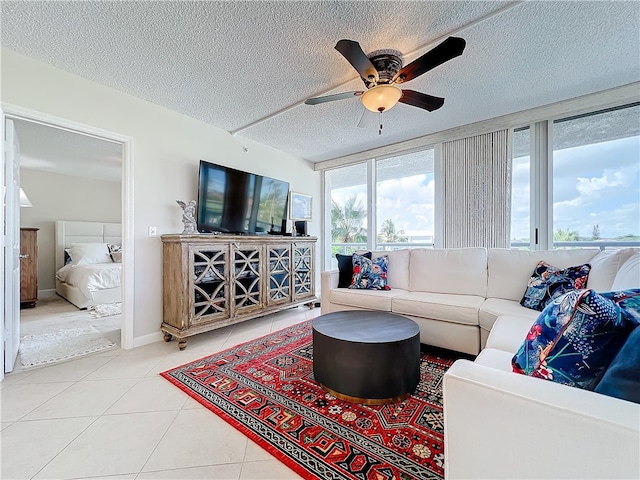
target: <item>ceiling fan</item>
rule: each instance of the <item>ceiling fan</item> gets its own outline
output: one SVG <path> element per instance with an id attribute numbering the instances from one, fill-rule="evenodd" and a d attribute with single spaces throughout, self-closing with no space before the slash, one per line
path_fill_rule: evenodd
<path id="1" fill-rule="evenodd" d="M 430 111 L 438 110 L 444 103 L 444 98 L 432 96 L 412 90 L 400 89 L 397 85 L 409 81 L 462 54 L 467 43 L 464 39 L 457 37 L 449 37 L 440 44 L 414 61 L 403 67 L 403 58 L 401 52 L 389 49 L 377 50 L 367 55 L 363 51 L 358 42 L 344 39 L 337 42 L 335 47 L 356 70 L 365 84 L 366 90 L 347 92 L 306 99 L 305 104 L 312 105 L 355 97 L 360 97 L 362 103 L 367 110 L 381 113 L 388 110 L 400 102 Z"/>

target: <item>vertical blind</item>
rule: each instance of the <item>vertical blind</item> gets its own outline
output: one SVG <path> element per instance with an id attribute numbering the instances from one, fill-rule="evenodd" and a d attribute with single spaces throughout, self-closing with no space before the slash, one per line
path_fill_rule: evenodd
<path id="1" fill-rule="evenodd" d="M 509 129 L 442 143 L 444 203 L 443 208 L 443 247 L 448 248 L 456 248 L 480 246 L 490 248 L 507 248 L 510 242 L 511 178 L 511 142 Z"/>

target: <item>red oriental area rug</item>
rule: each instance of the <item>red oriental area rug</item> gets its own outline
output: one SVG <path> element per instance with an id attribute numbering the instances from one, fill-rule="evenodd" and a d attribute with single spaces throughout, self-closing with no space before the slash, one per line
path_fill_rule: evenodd
<path id="1" fill-rule="evenodd" d="M 307 321 L 162 373 L 164 377 L 250 438 L 304 478 L 376 480 L 393 479 L 441 479 L 444 475 L 443 413 L 442 408 L 442 376 L 455 359 L 424 352 L 421 363 L 421 380 L 413 395 L 399 403 L 377 406 L 366 406 L 342 401 L 323 391 L 313 378 L 311 321 Z"/>

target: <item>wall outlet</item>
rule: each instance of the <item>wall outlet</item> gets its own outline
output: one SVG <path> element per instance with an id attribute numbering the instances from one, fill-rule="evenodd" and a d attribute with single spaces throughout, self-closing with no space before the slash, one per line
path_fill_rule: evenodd
<path id="1" fill-rule="evenodd" d="M 150 226 L 148 230 L 148 236 L 151 237 L 156 237 L 157 235 L 157 227 L 153 226 Z"/>

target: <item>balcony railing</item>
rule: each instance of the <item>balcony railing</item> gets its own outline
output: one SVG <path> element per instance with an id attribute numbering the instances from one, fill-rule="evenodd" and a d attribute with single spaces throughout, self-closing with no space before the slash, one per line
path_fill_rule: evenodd
<path id="1" fill-rule="evenodd" d="M 557 249 L 576 248 L 590 248 L 597 247 L 602 251 L 608 249 L 614 249 L 632 247 L 640 247 L 640 241 L 626 241 L 604 240 L 596 241 L 562 241 L 553 243 L 553 248 Z M 435 246 L 430 242 L 389 242 L 385 243 L 378 243 L 375 250 L 394 250 L 408 248 L 432 248 Z M 335 246 L 340 248 L 336 253 L 347 254 L 353 253 L 354 251 L 367 250 L 367 243 L 331 243 L 332 252 Z M 510 248 L 530 248 L 529 242 L 511 242 Z"/>

